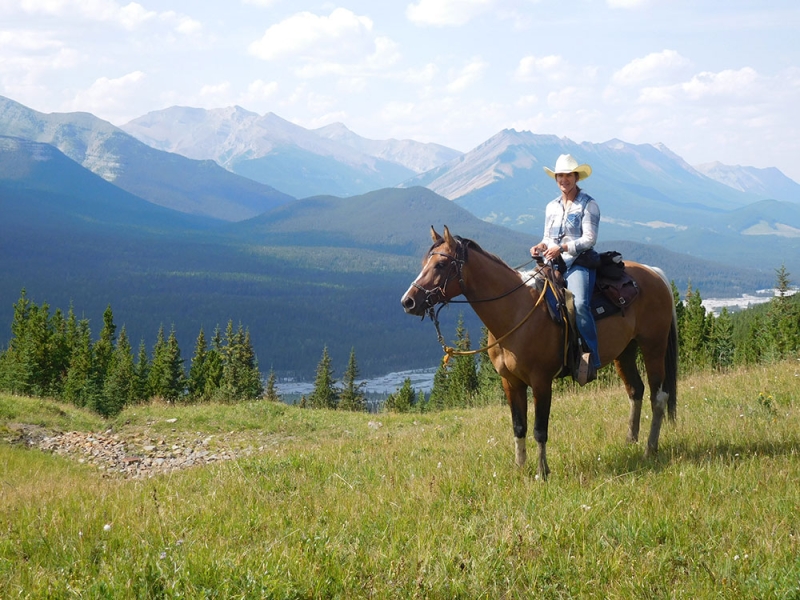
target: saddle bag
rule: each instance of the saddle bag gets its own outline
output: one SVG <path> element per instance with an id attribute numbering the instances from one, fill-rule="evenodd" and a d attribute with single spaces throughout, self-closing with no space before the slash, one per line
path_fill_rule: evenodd
<path id="1" fill-rule="evenodd" d="M 633 278 L 623 270 L 619 270 L 618 278 L 611 278 L 598 276 L 596 285 L 605 296 L 615 305 L 621 308 L 625 308 L 633 302 L 640 292 L 637 284 Z"/>

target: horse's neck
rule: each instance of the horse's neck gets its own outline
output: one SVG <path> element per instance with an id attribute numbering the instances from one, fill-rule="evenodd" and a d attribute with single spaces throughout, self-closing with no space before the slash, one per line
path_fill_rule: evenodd
<path id="1" fill-rule="evenodd" d="M 533 308 L 535 301 L 528 286 L 523 284 L 521 276 L 513 270 L 475 251 L 469 258 L 469 272 L 465 274 L 466 289 L 464 295 L 488 330 L 496 336 L 504 333 L 519 323 Z"/>

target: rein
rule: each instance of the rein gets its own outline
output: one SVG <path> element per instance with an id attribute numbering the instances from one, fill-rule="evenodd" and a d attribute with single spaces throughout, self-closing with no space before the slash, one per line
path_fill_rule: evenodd
<path id="1" fill-rule="evenodd" d="M 475 350 L 461 351 L 447 345 L 440 329 L 438 315 L 442 308 L 449 303 L 466 303 L 487 302 L 499 300 L 513 293 L 524 286 L 540 272 L 541 268 L 537 268 L 529 278 L 523 281 L 512 289 L 494 297 L 474 300 L 447 300 L 445 290 L 451 278 L 451 273 L 449 272 L 443 284 L 431 290 L 426 289 L 414 282 L 412 285 L 426 294 L 427 314 L 433 322 L 436 330 L 438 340 L 445 354 L 442 364 L 446 365 L 452 356 L 470 356 L 485 352 L 499 344 L 516 331 L 532 316 L 544 299 L 548 287 L 553 285 L 549 278 L 545 277 L 545 284 L 537 301 L 525 317 L 515 326 L 491 344 Z M 456 237 L 457 247 L 456 256 L 440 252 L 430 251 L 429 259 L 435 255 L 446 257 L 451 260 L 450 267 L 455 266 L 455 272 L 463 295 L 465 286 L 463 280 L 462 269 L 467 260 L 466 246 L 460 237 Z M 534 260 L 533 259 L 521 266 L 525 266 Z M 434 307 L 439 304 L 438 310 Z"/>

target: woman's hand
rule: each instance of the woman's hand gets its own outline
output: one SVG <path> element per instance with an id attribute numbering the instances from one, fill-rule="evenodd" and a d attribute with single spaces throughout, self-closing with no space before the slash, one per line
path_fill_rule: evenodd
<path id="1" fill-rule="evenodd" d="M 530 253 L 532 257 L 536 257 L 544 254 L 547 249 L 547 245 L 543 242 L 534 246 L 530 249 Z"/>

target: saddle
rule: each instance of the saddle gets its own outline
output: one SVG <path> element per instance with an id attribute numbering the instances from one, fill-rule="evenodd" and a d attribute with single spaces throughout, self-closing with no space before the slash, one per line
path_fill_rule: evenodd
<path id="1" fill-rule="evenodd" d="M 613 251 L 601 253 L 590 251 L 593 255 L 591 264 L 584 262 L 578 263 L 596 270 L 596 278 L 591 303 L 592 313 L 596 321 L 622 312 L 635 300 L 639 293 L 639 289 L 635 280 L 627 273 L 620 253 Z M 572 292 L 566 288 L 562 273 L 566 270 L 562 268 L 556 269 L 548 266 L 542 268 L 543 275 L 552 285 L 545 285 L 545 297 L 551 318 L 558 324 L 564 325 L 565 333 L 563 367 L 557 377 L 571 376 L 578 381 L 578 371 L 581 365 L 581 355 L 589 350 L 583 348 L 577 330 Z"/>

